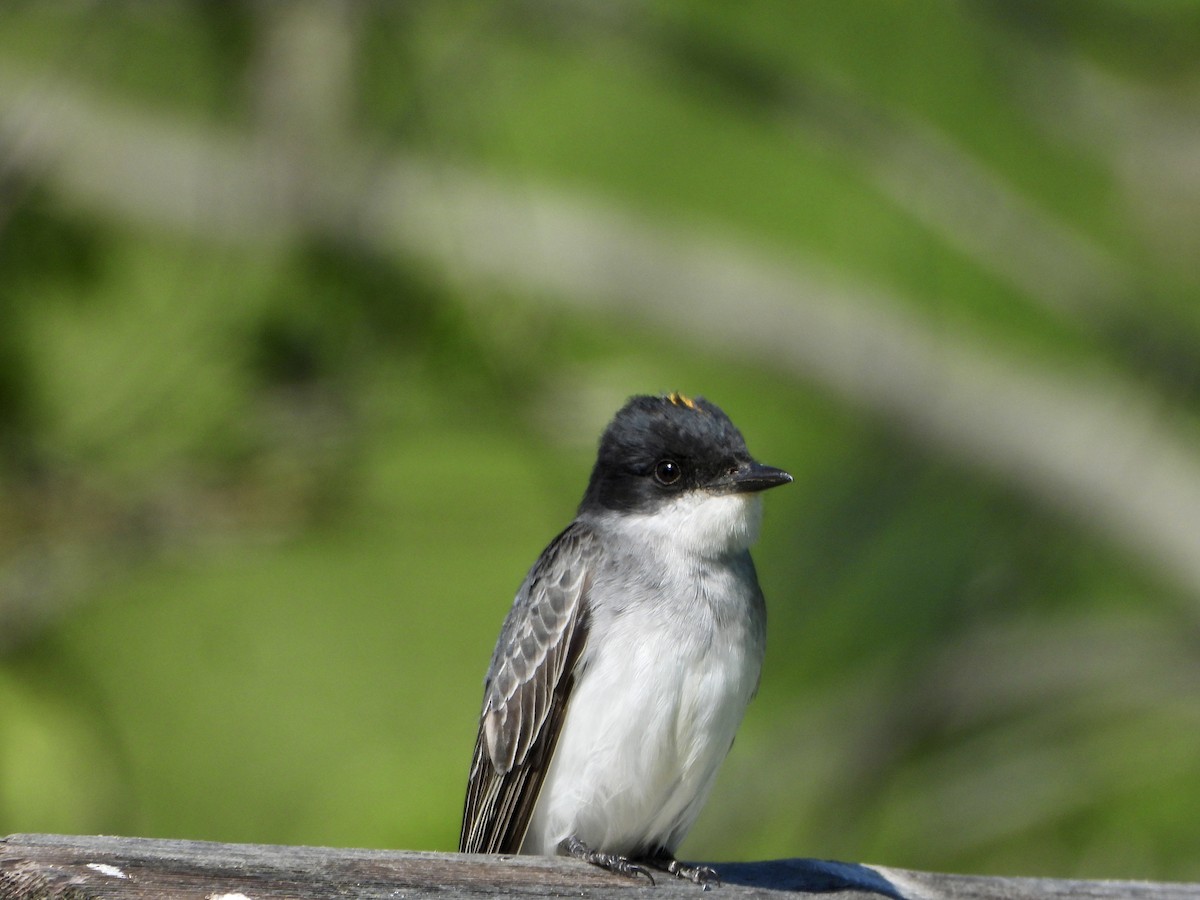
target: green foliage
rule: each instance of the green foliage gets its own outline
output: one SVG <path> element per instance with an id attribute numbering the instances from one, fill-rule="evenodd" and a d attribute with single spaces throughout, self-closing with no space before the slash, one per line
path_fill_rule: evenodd
<path id="1" fill-rule="evenodd" d="M 272 236 L 214 231 L 186 212 L 220 204 L 218 185 L 188 185 L 168 226 L 149 224 L 58 159 L 29 159 L 39 121 L 12 97 L 64 83 L 144 140 L 140 122 L 242 152 L 285 136 L 262 177 L 283 184 L 306 164 L 372 193 L 391 160 L 420 161 L 451 190 L 471 178 L 528 192 L 530 217 L 494 228 L 548 229 L 537 202 L 548 193 L 627 213 L 670 234 L 699 232 L 878 296 L 897 322 L 1070 374 L 1136 389 L 1187 435 L 1197 419 L 1199 224 L 1171 142 L 1195 123 L 1158 114 L 1194 106 L 1200 52 L 1195 5 L 1184 2 L 676 2 L 560 11 L 539 3 L 304 5 L 311 20 L 256 4 L 15 5 L 0 12 L 0 119 L 5 176 L 0 221 L 0 831 L 121 832 L 231 840 L 447 849 L 454 845 L 484 668 L 497 630 L 526 567 L 574 511 L 601 426 L 626 394 L 676 389 L 707 395 L 728 410 L 759 457 L 794 472 L 796 484 L 770 497 L 758 562 L 772 617 L 765 680 L 709 806 L 683 852 L 701 858 L 819 855 L 941 869 L 1084 876 L 1196 878 L 1194 804 L 1200 785 L 1194 592 L 1042 480 L 994 465 L 879 405 L 853 406 L 824 377 L 719 343 L 697 347 L 686 307 L 652 321 L 522 289 L 391 246 L 315 190 Z M 290 129 L 273 120 L 321 93 L 310 79 L 329 78 L 336 103 Z M 474 258 L 452 214 L 420 228 Z M 1041 272 L 1069 287 L 1044 290 L 1029 276 L 1043 244 L 1063 253 Z M 616 258 L 593 273 L 598 287 L 638 276 Z M 547 269 L 574 250 L 546 230 Z M 271 71 L 292 40 L 302 70 Z"/>
<path id="2" fill-rule="evenodd" d="M 103 264 L 103 230 L 97 223 L 85 221 L 58 208 L 42 187 L 11 176 L 3 191 L 6 209 L 5 239 L 0 246 L 0 317 L 6 325 L 0 333 L 0 445 L 9 463 L 20 463 L 28 449 L 22 446 L 22 435 L 35 426 L 39 411 L 30 349 L 27 345 L 25 329 L 28 316 L 36 315 L 29 298 L 61 291 L 77 296 L 89 290 L 100 277 Z"/>

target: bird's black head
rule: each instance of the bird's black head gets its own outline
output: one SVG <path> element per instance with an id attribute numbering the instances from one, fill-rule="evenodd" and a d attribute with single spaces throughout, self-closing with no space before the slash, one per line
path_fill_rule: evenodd
<path id="1" fill-rule="evenodd" d="M 757 463 L 750 454 L 739 430 L 719 407 L 706 400 L 673 393 L 663 396 L 634 396 L 619 410 L 602 435 L 597 458 L 580 510 L 647 513 L 684 492 L 700 490 L 720 494 L 755 492 L 790 482 L 793 478 L 782 470 Z"/>

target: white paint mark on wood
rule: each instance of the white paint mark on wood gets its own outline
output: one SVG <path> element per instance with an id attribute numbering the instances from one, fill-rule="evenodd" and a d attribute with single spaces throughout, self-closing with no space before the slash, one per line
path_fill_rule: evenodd
<path id="1" fill-rule="evenodd" d="M 130 877 L 119 868 L 114 866 L 102 863 L 88 863 L 86 867 L 104 875 L 115 878 L 123 879 L 127 879 Z"/>

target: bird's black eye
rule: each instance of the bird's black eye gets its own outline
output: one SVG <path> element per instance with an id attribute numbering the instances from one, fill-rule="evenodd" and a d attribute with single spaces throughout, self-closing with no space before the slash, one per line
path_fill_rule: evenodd
<path id="1" fill-rule="evenodd" d="M 672 485 L 678 482 L 681 477 L 682 473 L 680 466 L 674 461 L 669 459 L 665 459 L 658 462 L 654 471 L 654 476 L 659 483 L 663 485 Z"/>

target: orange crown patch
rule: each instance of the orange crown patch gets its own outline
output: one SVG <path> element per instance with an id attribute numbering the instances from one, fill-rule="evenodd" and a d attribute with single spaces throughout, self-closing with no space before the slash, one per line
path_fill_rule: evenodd
<path id="1" fill-rule="evenodd" d="M 679 392 L 672 392 L 667 395 L 667 399 L 673 404 L 678 406 L 682 406 L 695 411 L 699 411 L 699 408 L 693 399 Z"/>

